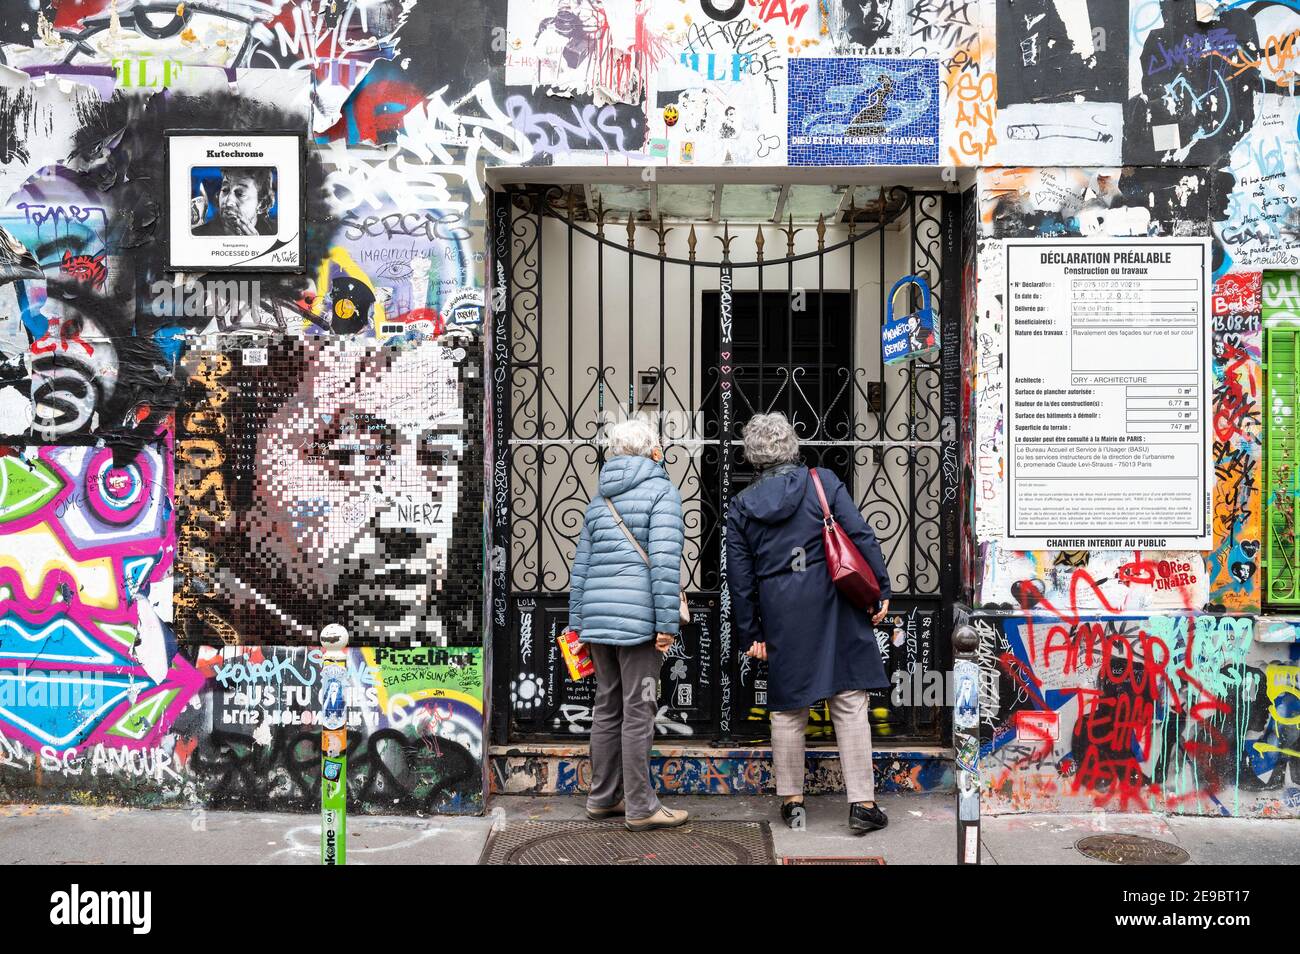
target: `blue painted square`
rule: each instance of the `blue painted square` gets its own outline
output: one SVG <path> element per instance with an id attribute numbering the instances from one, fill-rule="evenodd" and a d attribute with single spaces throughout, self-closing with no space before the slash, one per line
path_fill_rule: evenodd
<path id="1" fill-rule="evenodd" d="M 788 164 L 792 166 L 892 165 L 933 165 L 939 162 L 939 85 L 937 60 L 875 57 L 826 57 L 789 59 Z"/>

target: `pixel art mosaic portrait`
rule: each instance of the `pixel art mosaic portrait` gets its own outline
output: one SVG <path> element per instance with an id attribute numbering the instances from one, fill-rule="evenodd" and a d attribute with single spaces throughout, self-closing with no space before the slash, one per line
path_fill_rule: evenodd
<path id="1" fill-rule="evenodd" d="M 467 338 L 419 342 L 402 349 L 336 339 L 279 340 L 264 346 L 193 352 L 186 358 L 189 381 L 178 446 L 178 628 L 185 639 L 247 644 L 315 644 L 321 627 L 334 621 L 348 627 L 354 646 L 416 642 L 437 645 L 477 641 L 479 607 L 474 600 L 482 574 L 482 469 L 474 438 L 480 431 L 481 385 L 477 342 Z"/>
<path id="2" fill-rule="evenodd" d="M 788 151 L 789 165 L 892 165 L 937 164 L 939 152 L 938 61 L 877 57 L 828 57 L 824 58 L 792 58 L 789 62 Z"/>

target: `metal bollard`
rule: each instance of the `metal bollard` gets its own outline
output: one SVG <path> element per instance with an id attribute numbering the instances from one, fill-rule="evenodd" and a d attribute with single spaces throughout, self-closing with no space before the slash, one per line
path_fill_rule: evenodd
<path id="1" fill-rule="evenodd" d="M 346 865 L 346 758 L 348 670 L 346 648 L 349 639 L 346 629 L 339 624 L 330 624 L 322 629 L 319 637 L 324 653 L 321 668 L 321 707 L 320 711 L 322 766 L 321 793 L 321 857 L 323 866 Z"/>
<path id="2" fill-rule="evenodd" d="M 976 865 L 980 862 L 979 688 L 980 674 L 976 654 L 979 640 L 976 630 L 968 625 L 960 625 L 953 633 L 954 660 L 953 741 L 956 756 L 956 776 L 958 796 L 957 827 L 957 864 L 962 865 Z"/>

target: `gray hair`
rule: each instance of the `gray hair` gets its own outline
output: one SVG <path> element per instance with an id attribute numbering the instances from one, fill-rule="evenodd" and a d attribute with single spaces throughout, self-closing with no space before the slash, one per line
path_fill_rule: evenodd
<path id="1" fill-rule="evenodd" d="M 654 449 L 659 446 L 658 436 L 654 428 L 644 420 L 637 418 L 629 418 L 606 427 L 605 434 L 609 456 L 625 455 L 649 457 Z"/>
<path id="2" fill-rule="evenodd" d="M 793 427 L 781 412 L 767 414 L 754 414 L 742 429 L 744 455 L 747 461 L 757 469 L 797 460 L 799 455 L 799 443 Z"/>

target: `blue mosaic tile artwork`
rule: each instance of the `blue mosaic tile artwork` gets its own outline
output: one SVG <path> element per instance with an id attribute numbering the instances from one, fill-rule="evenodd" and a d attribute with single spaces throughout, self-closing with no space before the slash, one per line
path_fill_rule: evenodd
<path id="1" fill-rule="evenodd" d="M 875 57 L 826 57 L 822 58 L 794 58 L 789 61 L 788 164 L 796 166 L 893 165 L 933 165 L 939 162 L 939 82 L 937 60 Z"/>

